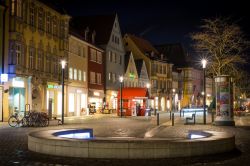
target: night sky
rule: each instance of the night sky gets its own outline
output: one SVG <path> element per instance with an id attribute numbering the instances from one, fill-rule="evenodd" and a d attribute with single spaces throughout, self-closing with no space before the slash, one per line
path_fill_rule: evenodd
<path id="1" fill-rule="evenodd" d="M 198 30 L 198 26 L 202 24 L 202 19 L 208 18 L 212 18 L 220 16 L 225 17 L 229 17 L 239 25 L 245 33 L 248 39 L 250 40 L 250 13 L 249 6 L 246 1 L 242 0 L 233 1 L 225 0 L 182 0 L 184 1 L 176 0 L 143 0 L 89 0 L 52 0 L 67 11 L 71 16 L 88 15 L 93 15 L 108 14 L 117 12 L 119 17 L 122 33 L 130 33 L 141 36 L 154 44 L 175 43 L 179 42 L 183 44 L 186 49 L 190 52 L 193 52 L 190 48 L 191 41 L 189 37 L 189 34 Z"/>

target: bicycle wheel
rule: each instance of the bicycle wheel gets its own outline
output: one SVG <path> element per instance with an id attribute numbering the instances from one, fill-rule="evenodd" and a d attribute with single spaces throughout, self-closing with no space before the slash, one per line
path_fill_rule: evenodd
<path id="1" fill-rule="evenodd" d="M 14 127 L 16 127 L 18 123 L 18 121 L 16 117 L 12 116 L 11 116 L 8 121 L 9 126 Z"/>
<path id="2" fill-rule="evenodd" d="M 22 127 L 28 127 L 29 121 L 28 123 L 28 118 L 24 117 L 21 122 L 22 122 Z"/>

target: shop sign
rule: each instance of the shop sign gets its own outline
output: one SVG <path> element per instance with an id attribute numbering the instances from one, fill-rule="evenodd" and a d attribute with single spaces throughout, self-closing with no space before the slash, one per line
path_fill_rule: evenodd
<path id="1" fill-rule="evenodd" d="M 129 73 L 129 77 L 133 79 L 135 78 L 135 74 L 133 73 Z"/>
<path id="2" fill-rule="evenodd" d="M 8 74 L 1 74 L 1 82 L 8 82 Z"/>
<path id="3" fill-rule="evenodd" d="M 24 81 L 20 80 L 18 80 L 15 78 L 13 78 L 12 82 L 12 86 L 15 87 L 22 87 L 23 89 L 24 85 Z"/>
<path id="4" fill-rule="evenodd" d="M 47 86 L 48 89 L 61 89 L 61 85 L 57 85 L 49 84 Z"/>

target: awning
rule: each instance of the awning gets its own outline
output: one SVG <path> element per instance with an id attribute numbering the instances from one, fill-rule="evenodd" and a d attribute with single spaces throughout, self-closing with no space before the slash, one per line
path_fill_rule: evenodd
<path id="1" fill-rule="evenodd" d="M 148 93 L 147 88 L 134 88 L 130 87 L 128 88 L 123 88 L 122 91 L 122 98 L 125 99 L 139 98 L 142 97 L 142 98 L 144 97 L 148 97 Z M 118 92 L 117 98 L 120 99 L 120 89 Z"/>

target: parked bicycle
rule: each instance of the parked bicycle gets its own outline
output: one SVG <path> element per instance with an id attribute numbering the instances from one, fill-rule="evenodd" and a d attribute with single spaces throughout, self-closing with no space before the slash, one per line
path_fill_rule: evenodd
<path id="1" fill-rule="evenodd" d="M 13 127 L 22 126 L 28 126 L 29 122 L 29 117 L 27 116 L 25 116 L 21 118 L 17 111 L 15 111 L 15 114 L 10 116 L 8 120 L 8 122 L 9 126 Z"/>

